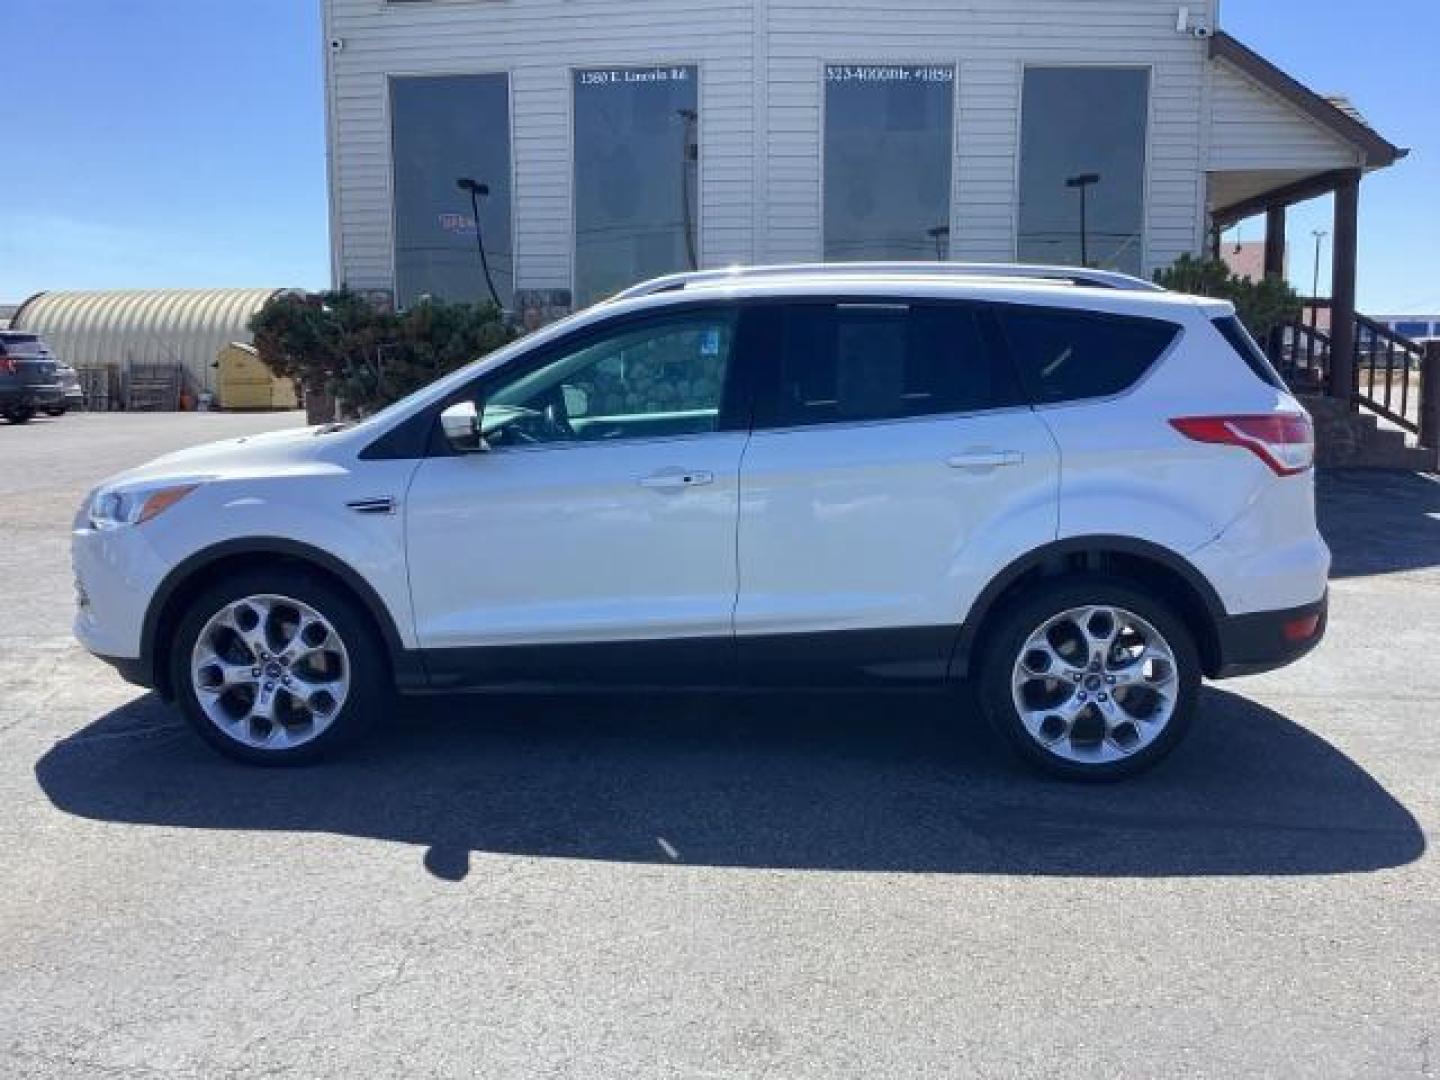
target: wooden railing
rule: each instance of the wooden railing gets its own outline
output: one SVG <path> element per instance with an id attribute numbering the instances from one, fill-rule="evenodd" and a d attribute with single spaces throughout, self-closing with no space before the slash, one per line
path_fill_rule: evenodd
<path id="1" fill-rule="evenodd" d="M 1329 335 L 1300 319 L 1279 326 L 1272 336 L 1269 352 L 1272 362 L 1290 387 L 1297 393 L 1310 394 L 1324 393 L 1328 384 L 1331 341 Z"/>
<path id="2" fill-rule="evenodd" d="M 1354 383 L 1351 393 L 1354 403 L 1421 439 L 1421 445 L 1431 446 L 1440 437 L 1430 413 L 1440 414 L 1440 358 L 1426 361 L 1426 345 L 1408 338 L 1367 317 L 1356 314 L 1354 332 Z M 1331 369 L 1330 301 L 1324 299 L 1306 299 L 1299 317 L 1275 329 L 1267 345 L 1272 362 L 1294 391 L 1304 394 L 1327 393 Z"/>
<path id="3" fill-rule="evenodd" d="M 1424 363 L 1424 346 L 1362 315 L 1357 314 L 1355 336 L 1356 364 L 1356 397 L 1363 406 L 1413 434 L 1419 435 L 1421 410 L 1421 381 Z"/>

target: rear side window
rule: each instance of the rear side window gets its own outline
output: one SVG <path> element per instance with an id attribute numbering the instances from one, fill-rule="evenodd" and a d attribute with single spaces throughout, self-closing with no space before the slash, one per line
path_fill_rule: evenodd
<path id="1" fill-rule="evenodd" d="M 1282 390 L 1286 389 L 1284 382 L 1248 331 L 1236 316 L 1214 318 L 1213 324 L 1221 335 L 1257 377 L 1272 387 Z"/>
<path id="2" fill-rule="evenodd" d="M 33 356 L 42 355 L 46 350 L 37 335 L 9 332 L 0 335 L 0 352 L 7 353 L 12 356 Z"/>
<path id="3" fill-rule="evenodd" d="M 1011 368 L 990 344 L 974 309 L 957 305 L 919 305 L 870 303 L 790 305 L 771 316 L 779 319 L 777 353 L 768 372 L 770 387 L 757 401 L 757 426 L 790 426 L 897 418 L 984 410 L 1020 404 L 1024 399 Z"/>
<path id="4" fill-rule="evenodd" d="M 997 318 L 1021 376 L 1035 403 L 1055 403 L 1114 395 L 1130 388 L 1151 368 L 1180 332 L 1176 324 L 1150 319 L 1067 310 L 997 307 Z"/>

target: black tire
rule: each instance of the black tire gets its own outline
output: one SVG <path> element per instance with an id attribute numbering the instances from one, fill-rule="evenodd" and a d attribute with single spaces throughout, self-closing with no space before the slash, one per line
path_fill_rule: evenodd
<path id="1" fill-rule="evenodd" d="M 10 423 L 18 425 L 28 423 L 35 415 L 35 410 L 32 408 L 18 408 L 16 409 L 6 410 L 3 414 L 6 420 Z"/>
<path id="2" fill-rule="evenodd" d="M 44 410 L 47 415 L 53 418 L 58 418 L 63 416 L 67 411 L 63 406 L 58 408 L 48 408 Z"/>
<path id="3" fill-rule="evenodd" d="M 1028 764 L 1049 775 L 1072 781 L 1107 782 L 1130 777 L 1153 767 L 1183 740 L 1193 719 L 1202 674 L 1200 657 L 1192 631 L 1168 604 L 1127 581 L 1097 575 L 1046 580 L 1009 603 L 986 627 L 975 688 L 982 712 Z M 1174 709 L 1164 727 L 1145 744 L 1114 761 L 1075 761 L 1047 748 L 1025 728 L 1012 683 L 1022 651 L 1031 636 L 1055 616 L 1090 604 L 1124 609 L 1150 625 L 1169 647 L 1175 661 Z M 1056 680 L 1056 691 L 1063 694 L 1063 680 Z M 1092 712 L 1091 730 L 1100 717 Z"/>
<path id="4" fill-rule="evenodd" d="M 170 677 L 176 700 L 189 723 L 210 746 L 229 758 L 260 765 L 287 765 L 308 763 L 329 755 L 352 743 L 376 723 L 394 694 L 388 657 L 366 611 L 353 596 L 322 576 L 299 569 L 284 567 L 271 570 L 250 570 L 231 576 L 205 589 L 187 608 L 170 643 Z M 248 597 L 267 594 L 287 597 L 309 606 L 332 625 L 348 655 L 350 686 L 342 705 L 328 720 L 328 726 L 307 741 L 283 748 L 262 748 L 248 745 L 221 729 L 200 704 L 191 674 L 191 660 L 198 639 L 214 614 Z"/>

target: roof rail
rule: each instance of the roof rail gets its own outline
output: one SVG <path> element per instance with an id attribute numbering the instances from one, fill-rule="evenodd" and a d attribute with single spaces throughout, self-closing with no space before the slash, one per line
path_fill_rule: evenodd
<path id="1" fill-rule="evenodd" d="M 786 264 L 763 266 L 742 266 L 676 273 L 659 277 L 632 286 L 611 297 L 612 302 L 679 290 L 694 285 L 749 281 L 766 278 L 832 276 L 937 277 L 1012 278 L 1061 282 L 1073 285 L 1129 291 L 1164 291 L 1160 286 L 1131 275 L 1097 269 L 1019 264 L 936 262 L 834 262 L 813 264 Z"/>

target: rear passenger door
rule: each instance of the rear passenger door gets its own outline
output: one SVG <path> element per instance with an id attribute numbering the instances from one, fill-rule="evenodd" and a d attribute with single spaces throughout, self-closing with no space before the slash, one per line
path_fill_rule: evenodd
<path id="1" fill-rule="evenodd" d="M 738 544 L 739 582 L 735 622 L 744 679 L 754 684 L 925 683 L 943 677 L 957 628 L 974 597 L 1006 562 L 1055 537 L 1058 464 L 1054 441 L 1027 404 L 987 314 L 968 304 L 855 301 L 777 303 L 756 313 L 768 323 L 754 362 L 754 430 L 742 463 Z"/>

